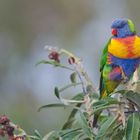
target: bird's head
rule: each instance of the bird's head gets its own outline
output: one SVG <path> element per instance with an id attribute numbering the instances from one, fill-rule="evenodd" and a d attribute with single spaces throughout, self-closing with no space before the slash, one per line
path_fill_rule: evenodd
<path id="1" fill-rule="evenodd" d="M 119 19 L 115 20 L 112 24 L 111 29 L 112 27 L 112 33 L 113 37 L 118 38 L 122 38 L 135 35 L 136 34 L 135 27 L 133 23 L 130 19 Z"/>

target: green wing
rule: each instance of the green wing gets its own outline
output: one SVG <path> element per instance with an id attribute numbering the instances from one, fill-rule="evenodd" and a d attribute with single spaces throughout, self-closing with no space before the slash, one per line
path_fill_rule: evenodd
<path id="1" fill-rule="evenodd" d="M 105 90 L 105 84 L 104 86 L 105 82 L 104 84 L 104 78 L 102 73 L 107 60 L 108 48 L 109 43 L 111 42 L 111 37 L 105 46 L 101 57 L 100 66 L 101 77 L 100 78 L 100 83 L 99 88 L 100 92 L 100 96 L 101 98 Z"/>
<path id="2" fill-rule="evenodd" d="M 108 51 L 108 46 L 111 41 L 111 37 L 105 46 L 101 57 L 100 66 L 100 73 L 103 69 L 105 64 L 106 64 Z"/>

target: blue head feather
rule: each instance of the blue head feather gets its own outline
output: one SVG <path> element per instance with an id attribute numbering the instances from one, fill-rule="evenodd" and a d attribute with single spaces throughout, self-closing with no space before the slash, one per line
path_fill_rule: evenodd
<path id="1" fill-rule="evenodd" d="M 131 20 L 123 19 L 117 19 L 119 20 L 115 20 L 112 24 L 111 28 L 118 30 L 117 31 L 117 35 L 113 37 L 118 38 L 123 38 L 128 36 L 132 36 L 136 34 L 136 32 L 131 30 L 131 28 L 129 22 Z"/>

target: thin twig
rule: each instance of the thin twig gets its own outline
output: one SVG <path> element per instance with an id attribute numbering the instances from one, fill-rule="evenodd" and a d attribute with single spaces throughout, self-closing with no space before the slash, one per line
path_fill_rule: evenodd
<path id="1" fill-rule="evenodd" d="M 73 83 L 66 86 L 60 89 L 59 88 L 59 92 L 61 92 L 68 88 L 79 85 L 83 84 L 80 82 L 78 83 Z"/>
<path id="2" fill-rule="evenodd" d="M 60 49 L 59 53 L 62 54 L 64 54 L 70 57 L 73 57 L 75 59 L 75 63 L 77 68 L 78 73 L 84 77 L 86 84 L 86 86 L 90 86 L 89 85 L 92 87 L 92 91 L 95 92 L 96 92 L 96 91 L 91 80 L 85 70 L 81 62 L 81 59 L 76 56 L 73 54 L 64 49 Z M 81 79 L 79 76 L 80 80 L 81 80 Z"/>

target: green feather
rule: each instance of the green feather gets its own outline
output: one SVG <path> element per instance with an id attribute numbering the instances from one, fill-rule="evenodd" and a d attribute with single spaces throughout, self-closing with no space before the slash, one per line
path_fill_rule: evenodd
<path id="1" fill-rule="evenodd" d="M 100 83 L 100 92 L 101 98 L 105 95 L 103 94 L 108 94 L 114 91 L 114 90 L 118 85 L 120 82 L 121 81 L 113 81 L 109 79 L 108 78 L 108 74 L 111 73 L 112 69 L 112 66 L 107 64 L 105 64 L 103 70 L 101 74 Z"/>
<path id="2" fill-rule="evenodd" d="M 100 92 L 100 96 L 104 91 L 105 87 L 103 77 L 103 72 L 102 72 L 107 61 L 108 50 L 108 46 L 111 40 L 111 38 L 110 38 L 105 46 L 101 57 L 100 66 L 101 77 L 100 78 L 100 86 L 99 88 Z"/>
<path id="3" fill-rule="evenodd" d="M 101 58 L 100 65 L 100 70 L 101 74 L 100 81 L 100 87 L 99 88 L 101 97 L 102 95 L 103 91 L 104 93 L 105 86 L 104 88 L 105 84 L 104 86 L 103 74 L 103 70 L 105 65 L 106 65 L 108 52 L 108 46 L 111 40 L 111 37 L 106 44 L 103 51 Z"/>
<path id="4" fill-rule="evenodd" d="M 130 30 L 134 33 L 136 33 L 135 27 L 133 23 L 129 18 L 128 20 L 128 24 L 130 28 Z"/>
<path id="5" fill-rule="evenodd" d="M 100 66 L 100 71 L 102 71 L 104 67 L 105 63 L 106 65 L 108 51 L 108 46 L 111 40 L 111 37 L 105 46 L 101 57 Z"/>

